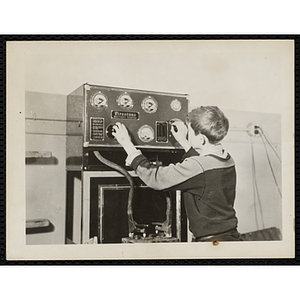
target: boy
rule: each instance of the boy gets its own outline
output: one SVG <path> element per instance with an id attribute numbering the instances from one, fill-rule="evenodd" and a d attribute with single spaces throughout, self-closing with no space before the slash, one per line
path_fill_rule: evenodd
<path id="1" fill-rule="evenodd" d="M 202 106 L 191 111 L 188 116 L 187 128 L 182 121 L 176 121 L 172 124 L 171 131 L 174 137 L 185 151 L 182 162 L 165 166 L 151 164 L 146 157 L 142 155 L 141 151 L 136 149 L 132 142 L 125 126 L 120 123 L 116 123 L 114 136 L 127 153 L 126 164 L 131 166 L 146 185 L 157 190 L 181 190 L 189 223 L 189 228 L 194 236 L 194 241 L 200 242 L 209 241 L 240 241 L 240 236 L 237 230 L 237 220 L 235 211 L 233 207 L 235 198 L 236 178 L 235 164 L 232 158 L 222 147 L 220 141 L 226 136 L 229 126 L 228 120 L 219 108 L 214 106 Z"/>

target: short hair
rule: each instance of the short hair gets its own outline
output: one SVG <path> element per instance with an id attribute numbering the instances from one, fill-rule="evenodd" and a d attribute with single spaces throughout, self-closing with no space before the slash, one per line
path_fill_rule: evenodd
<path id="1" fill-rule="evenodd" d="M 222 111 L 216 106 L 202 106 L 192 110 L 188 115 L 188 120 L 190 123 L 191 127 L 194 131 L 196 135 L 201 134 L 205 135 L 208 139 L 210 143 L 215 144 L 223 139 L 227 134 L 229 126 L 229 122 Z"/>

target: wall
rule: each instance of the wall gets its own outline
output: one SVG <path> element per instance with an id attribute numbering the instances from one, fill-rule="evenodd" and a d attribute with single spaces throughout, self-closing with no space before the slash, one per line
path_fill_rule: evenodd
<path id="1" fill-rule="evenodd" d="M 235 160 L 237 172 L 237 187 L 235 207 L 239 221 L 238 228 L 241 233 L 249 232 L 265 228 L 274 227 L 282 229 L 282 201 L 288 201 L 288 199 L 282 199 L 275 183 L 266 153 L 266 148 L 272 166 L 276 181 L 281 192 L 282 189 L 281 184 L 281 162 L 269 145 L 264 146 L 262 138 L 258 136 L 252 138 L 253 146 L 251 144 L 251 138 L 246 130 L 250 123 L 260 126 L 281 159 L 281 119 L 280 115 L 272 114 L 244 112 L 238 111 L 225 111 L 230 123 L 230 129 L 222 144 Z M 252 164 L 252 147 L 253 151 L 256 179 L 259 195 L 254 197 L 254 190 L 253 185 L 255 182 L 253 178 Z"/>
<path id="2" fill-rule="evenodd" d="M 293 67 L 293 62 L 288 54 L 293 54 L 293 45 L 287 41 L 254 41 L 230 41 L 136 41 L 129 42 L 123 41 L 95 42 L 34 42 L 26 43 L 24 48 L 26 73 L 25 80 L 26 90 L 66 95 L 85 82 L 150 90 L 189 93 L 192 107 L 199 104 L 206 105 L 213 103 L 225 109 L 232 109 L 242 111 L 251 111 L 281 114 L 281 102 L 286 100 L 289 85 L 286 81 L 286 68 Z"/>
<path id="3" fill-rule="evenodd" d="M 26 92 L 25 107 L 26 118 L 25 121 L 26 145 L 25 147 L 26 151 L 51 151 L 53 160 L 41 159 L 38 164 L 26 164 L 26 220 L 39 219 L 47 219 L 54 225 L 54 231 L 45 233 L 31 234 L 26 234 L 26 244 L 64 244 L 65 240 L 65 209 L 66 187 L 65 165 L 66 137 L 65 139 L 66 126 L 66 122 L 46 121 L 41 121 L 37 119 L 46 119 L 65 120 L 66 116 L 66 96 L 60 95 L 32 92 Z M 28 118 L 32 118 L 37 120 L 28 120 Z"/>

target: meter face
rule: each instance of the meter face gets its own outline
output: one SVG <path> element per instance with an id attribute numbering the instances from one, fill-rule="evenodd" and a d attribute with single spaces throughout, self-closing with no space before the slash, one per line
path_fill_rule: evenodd
<path id="1" fill-rule="evenodd" d="M 156 100 L 152 97 L 150 96 L 142 100 L 141 105 L 143 110 L 147 113 L 154 113 L 156 112 L 158 108 L 158 104 Z"/>
<path id="2" fill-rule="evenodd" d="M 98 91 L 91 99 L 91 105 L 99 110 L 102 110 L 108 106 L 108 99 L 103 93 L 99 92 Z"/>
<path id="3" fill-rule="evenodd" d="M 177 112 L 181 110 L 182 106 L 180 101 L 178 99 L 174 99 L 171 103 L 170 105 L 173 110 Z"/>
<path id="4" fill-rule="evenodd" d="M 123 94 L 122 94 L 118 97 L 116 101 L 117 101 L 118 106 L 126 109 L 132 109 L 133 105 L 133 100 L 129 94 L 125 93 Z"/>
<path id="5" fill-rule="evenodd" d="M 148 125 L 142 125 L 144 126 L 140 127 L 137 133 L 140 140 L 146 143 L 147 142 L 149 142 L 153 140 L 155 135 L 152 127 Z"/>

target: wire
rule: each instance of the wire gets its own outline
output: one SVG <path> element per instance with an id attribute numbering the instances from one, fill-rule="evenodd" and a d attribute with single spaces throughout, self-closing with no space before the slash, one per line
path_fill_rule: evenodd
<path id="1" fill-rule="evenodd" d="M 276 186 L 280 196 L 282 199 L 282 194 L 278 184 L 276 178 L 272 165 L 270 159 L 267 149 L 265 142 L 262 137 L 261 135 L 261 137 L 265 150 L 265 154 L 266 152 L 267 159 L 272 175 Z"/>
<path id="2" fill-rule="evenodd" d="M 263 135 L 265 139 L 271 148 L 274 152 L 278 159 L 279 159 L 280 163 L 282 162 L 280 157 L 270 141 L 269 140 L 264 132 L 261 127 L 258 126 L 257 128 L 258 128 L 261 134 L 262 135 Z"/>
<path id="3" fill-rule="evenodd" d="M 39 118 L 31 117 L 33 118 L 25 117 L 25 120 L 42 121 L 59 122 L 71 122 L 82 123 L 82 119 L 67 119 L 69 120 L 64 119 L 60 119 L 44 118 Z"/>
<path id="4" fill-rule="evenodd" d="M 256 199 L 256 193 L 255 176 L 256 172 L 255 171 L 255 163 L 254 156 L 253 141 L 251 135 L 250 137 L 251 143 L 251 147 L 252 165 L 252 179 L 253 189 L 254 205 L 255 219 L 257 230 L 259 230 L 258 220 L 257 216 Z"/>
<path id="5" fill-rule="evenodd" d="M 257 180 L 256 170 L 254 154 L 253 140 L 251 136 L 250 137 L 251 141 L 252 153 L 252 157 L 253 175 L 253 183 L 254 181 L 255 191 L 253 192 L 256 192 L 258 202 L 261 216 L 261 220 L 263 228 L 265 228 L 264 220 L 263 217 L 263 213 L 261 201 Z"/>
<path id="6" fill-rule="evenodd" d="M 128 198 L 127 214 L 128 216 L 129 234 L 131 234 L 135 228 L 137 224 L 134 220 L 133 218 L 132 203 L 134 195 L 134 182 L 130 174 L 123 168 L 117 164 L 105 158 L 101 155 L 99 151 L 93 151 L 93 152 L 95 156 L 99 161 L 112 168 L 124 175 L 129 182 L 130 186 Z"/>
<path id="7" fill-rule="evenodd" d="M 261 215 L 261 219 L 263 227 L 263 229 L 265 228 L 262 209 L 261 201 L 258 188 L 256 172 L 254 153 L 253 140 L 251 134 L 250 137 L 251 143 L 252 165 L 252 179 L 254 195 L 254 205 L 256 224 L 258 230 L 258 223 L 256 201 L 256 195 L 258 201 Z M 281 159 L 280 157 L 273 146 L 268 139 L 261 128 L 258 125 L 257 128 L 259 130 L 260 134 L 264 147 L 267 159 L 272 175 L 280 196 L 282 199 L 282 194 L 276 179 L 275 173 L 272 166 L 268 151 L 266 141 L 270 147 L 274 152 L 281 163 Z M 263 232 L 261 232 L 261 233 L 265 239 Z"/>
<path id="8" fill-rule="evenodd" d="M 259 206 L 261 217 L 261 218 L 263 229 L 265 228 L 263 216 L 262 206 L 261 204 L 261 200 L 260 196 L 257 182 L 256 177 L 256 169 L 255 171 L 255 184 L 257 196 Z M 255 163 L 254 164 L 255 166 Z"/>
<path id="9" fill-rule="evenodd" d="M 27 132 L 29 131 L 25 132 L 25 134 L 40 135 L 44 135 L 59 136 L 66 136 L 64 137 L 71 136 L 82 136 L 82 134 L 72 134 L 54 133 L 38 132 Z"/>

